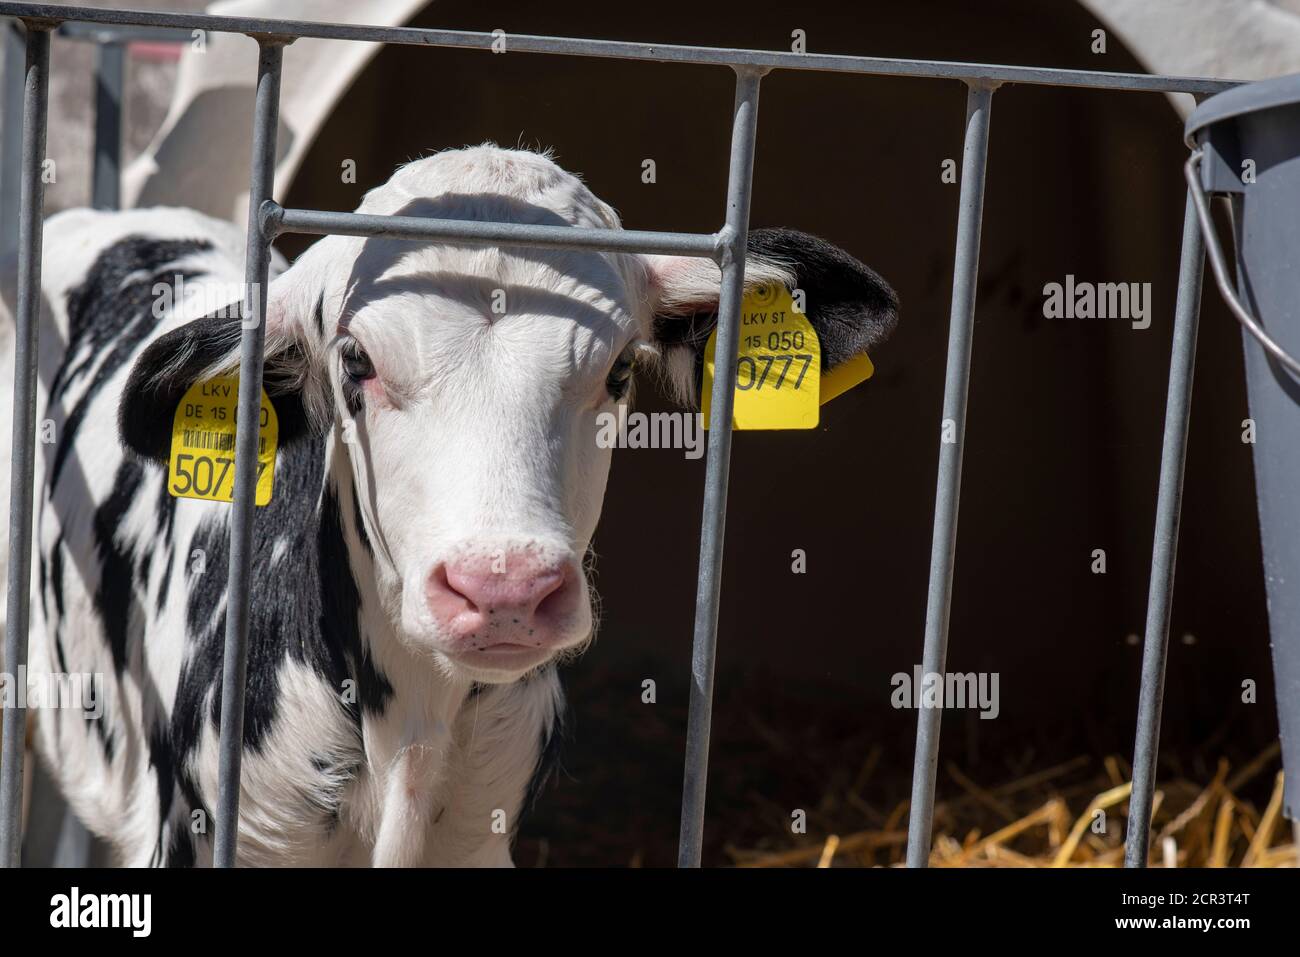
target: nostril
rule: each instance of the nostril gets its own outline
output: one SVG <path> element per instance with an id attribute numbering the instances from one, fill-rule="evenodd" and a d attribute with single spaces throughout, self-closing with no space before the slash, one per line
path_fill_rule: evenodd
<path id="1" fill-rule="evenodd" d="M 444 565 L 438 565 L 430 579 L 430 596 L 445 608 L 448 604 L 458 606 L 458 610 L 475 612 L 479 610 L 477 604 L 471 596 L 473 590 L 473 580 L 457 574 L 454 569 L 450 570 Z"/>
<path id="2" fill-rule="evenodd" d="M 536 599 L 532 611 L 534 616 L 545 616 L 549 613 L 557 611 L 562 601 L 562 597 L 568 586 L 568 576 L 564 569 L 537 578 Z"/>

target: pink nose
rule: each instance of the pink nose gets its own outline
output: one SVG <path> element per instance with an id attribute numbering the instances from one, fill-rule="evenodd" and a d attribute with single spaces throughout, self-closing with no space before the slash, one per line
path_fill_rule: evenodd
<path id="1" fill-rule="evenodd" d="M 544 560 L 531 551 L 515 551 L 488 557 L 464 558 L 436 566 L 427 584 L 427 598 L 430 610 L 455 641 L 470 650 L 507 646 L 546 648 L 561 641 L 564 622 L 573 612 L 578 594 L 577 572 L 570 562 Z"/>

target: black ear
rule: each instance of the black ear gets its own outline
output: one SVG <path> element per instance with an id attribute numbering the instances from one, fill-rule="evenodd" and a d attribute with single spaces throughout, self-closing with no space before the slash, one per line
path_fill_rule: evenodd
<path id="1" fill-rule="evenodd" d="M 175 411 L 186 391 L 215 367 L 238 368 L 241 323 L 237 315 L 228 318 L 220 316 L 201 318 L 168 333 L 151 343 L 136 361 L 121 395 L 118 418 L 120 437 L 127 448 L 143 458 L 165 465 L 169 457 Z M 309 432 L 308 418 L 299 390 L 286 384 L 302 380 L 300 375 L 283 374 L 285 369 L 306 361 L 300 349 L 292 345 L 267 358 L 264 386 L 277 414 L 281 446 L 298 439 Z"/>
<path id="2" fill-rule="evenodd" d="M 804 292 L 805 314 L 819 337 L 824 372 L 881 344 L 893 333 L 898 321 L 898 297 L 888 283 L 873 270 L 837 246 L 818 237 L 783 227 L 750 230 L 746 263 L 746 289 L 775 282 Z M 697 395 L 706 342 L 716 324 L 721 272 L 711 262 L 673 257 L 650 258 L 649 267 L 654 313 L 654 335 L 674 384 L 683 397 Z"/>
<path id="3" fill-rule="evenodd" d="M 824 370 L 831 369 L 856 355 L 877 347 L 890 337 L 897 325 L 899 304 L 897 295 L 890 285 L 873 270 L 842 249 L 821 238 L 786 228 L 773 228 L 751 231 L 749 242 L 749 257 L 774 264 L 787 264 L 793 273 L 794 288 L 802 289 L 806 296 L 806 315 L 819 337 Z"/>

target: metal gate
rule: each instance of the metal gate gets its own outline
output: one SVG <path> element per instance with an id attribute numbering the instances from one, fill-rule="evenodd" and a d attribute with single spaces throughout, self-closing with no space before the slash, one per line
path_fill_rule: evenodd
<path id="1" fill-rule="evenodd" d="M 956 441 L 940 442 L 922 672 L 945 672 L 990 119 L 994 93 L 1004 83 L 1209 96 L 1237 84 L 1209 79 L 948 62 L 646 44 L 597 40 L 130 11 L 0 2 L 0 15 L 20 19 L 26 28 L 26 60 L 22 98 L 21 188 L 8 595 L 5 661 L 13 672 L 26 662 L 31 566 L 37 347 L 43 211 L 41 168 L 45 150 L 51 31 L 66 23 L 246 34 L 259 44 L 250 180 L 244 329 L 241 340 L 239 421 L 257 421 L 265 340 L 265 297 L 256 293 L 267 283 L 271 243 L 286 232 L 696 256 L 713 259 L 722 270 L 716 375 L 712 395 L 702 522 L 678 864 L 699 867 L 704 816 L 736 362 L 761 78 L 773 69 L 945 79 L 966 84 L 967 100 L 943 414 Z M 720 230 L 704 234 L 472 222 L 285 208 L 271 198 L 283 47 L 301 37 L 488 50 L 503 42 L 509 51 L 729 67 L 736 75 L 727 194 Z M 1190 194 L 1185 213 L 1149 592 L 1125 862 L 1128 867 L 1146 866 L 1204 257 L 1196 210 Z M 235 864 L 258 432 L 242 427 L 237 436 L 221 716 L 215 866 Z M 907 850 L 908 867 L 928 865 L 942 708 L 919 708 Z M 0 757 L 0 865 L 17 866 L 20 861 L 25 709 L 7 714 Z"/>

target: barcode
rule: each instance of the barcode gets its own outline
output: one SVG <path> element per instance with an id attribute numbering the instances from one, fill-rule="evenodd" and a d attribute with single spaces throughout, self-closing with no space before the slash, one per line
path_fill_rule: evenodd
<path id="1" fill-rule="evenodd" d="M 183 445 L 188 448 L 219 451 L 233 451 L 235 446 L 235 436 L 233 432 L 186 429 L 183 433 Z M 266 436 L 259 436 L 259 455 L 264 455 L 267 449 Z"/>

